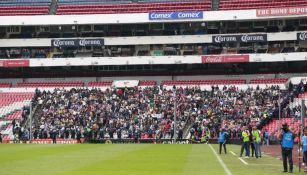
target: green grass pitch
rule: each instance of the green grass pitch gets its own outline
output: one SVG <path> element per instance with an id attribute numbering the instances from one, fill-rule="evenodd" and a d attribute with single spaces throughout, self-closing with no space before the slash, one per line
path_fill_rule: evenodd
<path id="1" fill-rule="evenodd" d="M 265 156 L 261 159 L 249 158 L 251 159 L 244 159 L 248 166 L 238 159 L 238 155 L 240 147 L 233 145 L 228 145 L 228 150 L 233 152 L 235 155 L 229 153 L 226 155 L 222 154 L 217 156 L 210 147 L 209 145 L 165 145 L 143 144 L 114 144 L 106 145 L 102 144 L 64 145 L 40 145 L 2 144 L 0 147 L 0 175 L 275 175 L 282 174 L 282 165 L 281 161 L 269 156 Z M 213 148 L 217 153 L 218 145 L 212 145 Z M 296 166 L 294 174 L 299 174 Z"/>

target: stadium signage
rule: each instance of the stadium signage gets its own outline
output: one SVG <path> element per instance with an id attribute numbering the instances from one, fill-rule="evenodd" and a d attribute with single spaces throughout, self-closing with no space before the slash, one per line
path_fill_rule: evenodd
<path id="1" fill-rule="evenodd" d="M 302 41 L 307 41 L 307 33 L 303 32 L 299 33 L 297 33 L 297 40 Z"/>
<path id="2" fill-rule="evenodd" d="M 30 60 L 0 60 L 0 67 L 16 68 L 17 67 L 29 67 L 30 65 Z"/>
<path id="3" fill-rule="evenodd" d="M 75 139 L 57 139 L 57 144 L 77 144 L 77 140 Z M 38 139 L 34 140 L 31 140 L 31 143 L 34 144 L 52 144 L 52 139 Z"/>
<path id="4" fill-rule="evenodd" d="M 267 34 L 257 34 L 253 35 L 224 35 L 212 36 L 212 42 L 215 43 L 235 43 L 240 42 L 244 43 L 257 42 L 266 42 L 267 40 Z"/>
<path id="5" fill-rule="evenodd" d="M 51 46 L 54 47 L 78 47 L 95 46 L 103 46 L 104 44 L 104 40 L 102 39 L 66 39 L 52 39 L 51 42 Z"/>
<path id="6" fill-rule="evenodd" d="M 259 17 L 276 16 L 281 16 L 296 15 L 300 15 L 307 14 L 307 6 L 305 7 L 289 7 L 279 8 L 261 9 L 257 9 L 256 12 L 256 16 Z"/>
<path id="7" fill-rule="evenodd" d="M 149 20 L 168 20 L 185 19 L 203 19 L 203 12 L 201 11 L 197 11 L 195 12 L 153 12 L 149 13 Z"/>
<path id="8" fill-rule="evenodd" d="M 245 62 L 249 62 L 249 55 L 217 55 L 213 56 L 203 56 L 201 57 L 202 61 L 203 64 L 218 63 L 236 63 Z"/>

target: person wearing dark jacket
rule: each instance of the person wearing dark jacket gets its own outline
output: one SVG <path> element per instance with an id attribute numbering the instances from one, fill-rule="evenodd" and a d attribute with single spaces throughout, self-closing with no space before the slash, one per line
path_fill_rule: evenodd
<path id="1" fill-rule="evenodd" d="M 293 165 L 292 152 L 294 144 L 294 140 L 295 136 L 289 129 L 287 123 L 284 123 L 282 126 L 283 133 L 282 134 L 280 138 L 280 141 L 282 153 L 283 164 L 284 170 L 283 172 L 288 172 L 288 167 L 287 162 L 289 162 L 289 173 L 293 173 Z"/>

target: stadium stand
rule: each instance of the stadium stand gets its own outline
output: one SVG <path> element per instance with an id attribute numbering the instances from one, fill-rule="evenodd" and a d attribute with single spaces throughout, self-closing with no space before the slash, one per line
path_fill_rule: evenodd
<path id="1" fill-rule="evenodd" d="M 139 82 L 139 86 L 156 86 L 157 85 L 157 81 L 151 80 L 143 80 Z"/>
<path id="2" fill-rule="evenodd" d="M 27 82 L 17 83 L 17 87 L 82 87 L 84 86 L 84 82 L 78 81 L 74 82 Z"/>
<path id="3" fill-rule="evenodd" d="M 112 85 L 112 81 L 102 81 L 98 82 L 89 82 L 88 85 L 90 87 L 105 86 L 111 86 Z"/>
<path id="4" fill-rule="evenodd" d="M 279 84 L 286 83 L 288 80 L 288 78 L 278 78 L 266 79 L 263 78 L 259 79 L 253 79 L 249 82 L 252 84 Z"/>
<path id="5" fill-rule="evenodd" d="M 204 134 L 213 139 L 220 127 L 225 127 L 233 138 L 238 138 L 242 126 L 256 126 L 268 129 L 272 138 L 276 139 L 280 133 L 278 129 L 281 122 L 286 122 L 298 133 L 300 109 L 298 104 L 307 88 L 300 84 L 293 91 L 289 78 L 272 78 L 283 77 L 282 73 L 304 73 L 306 67 L 302 60 L 286 59 L 285 53 L 306 52 L 305 33 L 307 23 L 303 18 L 291 20 L 285 19 L 272 20 L 265 18 L 242 21 L 238 20 L 212 21 L 174 19 L 167 22 L 163 20 L 129 24 L 113 21 L 109 24 L 78 24 L 77 20 L 72 24 L 60 24 L 26 26 L 0 26 L 0 38 L 5 40 L 9 46 L 0 48 L 0 59 L 29 59 L 38 58 L 32 68 L 13 68 L 7 75 L 7 69 L 2 69 L 5 65 L 0 66 L 0 75 L 5 75 L 5 78 L 13 78 L 12 82 L 0 82 L 0 130 L 6 140 L 13 140 L 16 133 L 21 138 L 29 138 L 29 121 L 24 121 L 27 106 L 32 102 L 33 106 L 33 139 L 46 139 L 56 132 L 58 137 L 65 139 L 76 139 L 79 132 L 87 141 L 93 139 L 116 138 L 145 139 L 158 138 L 173 138 L 175 126 L 179 138 L 190 138 L 198 141 Z M 0 15 L 50 15 L 51 6 L 57 8 L 54 12 L 58 15 L 115 14 L 161 12 L 204 11 L 217 10 L 210 0 L 58 0 L 1 0 L 0 5 Z M 221 10 L 238 10 L 279 7 L 306 6 L 307 2 L 300 0 L 277 0 L 273 1 L 263 0 L 219 0 L 217 6 Z M 70 58 L 77 58 L 85 62 L 94 57 L 101 60 L 108 59 L 112 61 L 113 57 L 134 57 L 140 61 L 147 56 L 154 61 L 129 63 L 130 60 L 117 64 L 109 63 L 101 65 L 93 61 L 86 65 L 71 66 Z M 93 38 L 105 39 L 105 43 L 98 46 L 84 46 L 60 47 L 52 46 L 52 40 L 83 39 Z M 116 87 L 108 76 L 121 76 L 132 77 L 143 76 L 143 74 L 157 77 L 161 75 L 156 81 L 151 76 L 146 80 L 135 81 L 138 86 L 130 87 Z M 215 41 L 213 37 L 223 36 L 231 34 L 230 38 L 241 38 L 248 35 L 266 36 L 265 39 L 254 42 L 228 42 L 226 37 L 225 42 Z M 164 58 L 170 60 L 178 56 L 185 56 L 185 65 L 180 62 L 170 63 L 158 62 Z M 34 41 L 28 45 L 12 47 L 13 39 L 22 39 L 27 44 L 29 38 Z M 282 64 L 274 63 L 264 60 L 277 55 L 284 56 Z M 238 62 L 231 60 L 239 53 L 248 56 L 248 61 Z M 130 36 L 140 41 L 149 40 L 142 44 L 126 43 Z M 220 55 L 207 64 L 202 59 L 208 55 Z M 279 100 L 281 101 L 281 120 L 277 121 Z M 61 81 L 51 80 L 57 75 L 69 79 Z M 201 75 L 215 75 L 203 81 Z M 274 74 L 270 75 L 252 76 L 263 72 Z M 198 63 L 189 62 L 192 54 Z M 199 37 L 197 42 L 186 39 Z M 180 76 L 199 76 L 189 79 Z M 62 58 L 66 65 L 59 66 Z M 216 74 L 224 76 L 216 79 Z M 14 44 L 18 45 L 20 40 L 16 40 Z M 257 53 L 268 54 L 263 57 Z M 50 64 L 43 65 L 45 60 Z M 44 81 L 47 77 L 51 81 Z M 173 123 L 176 116 L 177 123 Z M 222 59 L 227 57 L 228 61 Z M 159 64 L 155 64 L 156 59 Z"/>
<path id="6" fill-rule="evenodd" d="M 239 80 L 170 80 L 162 81 L 162 83 L 160 84 L 169 86 L 172 85 L 210 85 L 227 84 L 245 84 L 246 82 L 246 80 L 242 80 L 238 79 Z"/>
<path id="7" fill-rule="evenodd" d="M 237 10 L 254 9 L 258 9 L 273 8 L 280 7 L 305 6 L 307 5 L 307 2 L 302 0 L 276 0 L 272 1 L 268 0 L 221 0 L 219 4 L 219 10 Z"/>
<path id="8" fill-rule="evenodd" d="M 18 110 L 22 109 L 25 105 L 29 104 L 30 100 L 33 98 L 33 94 L 35 93 L 27 93 L 23 92 L 17 93 L 10 93 L 0 92 L 0 117 L 2 118 Z"/>
<path id="9" fill-rule="evenodd" d="M 51 3 L 51 0 L 4 0 L 0 2 L 0 16 L 17 16 L 28 15 L 47 15 L 49 12 L 49 7 Z"/>
<path id="10" fill-rule="evenodd" d="M 125 13 L 144 13 L 153 12 L 188 11 L 207 11 L 211 9 L 211 1 L 207 0 L 201 1 L 185 1 L 187 2 L 181 1 L 169 2 L 159 1 L 159 3 L 149 3 L 148 1 L 145 3 L 129 3 L 129 1 L 123 1 L 126 3 L 122 3 L 122 1 L 118 1 L 112 2 L 113 4 L 109 4 L 105 1 L 93 0 L 90 1 L 86 0 L 73 0 L 75 1 L 67 0 L 59 0 L 58 3 L 57 15 L 82 14 L 102 14 Z"/>
<path id="11" fill-rule="evenodd" d="M 0 82 L 0 88 L 8 88 L 12 86 L 12 83 L 6 82 Z"/>

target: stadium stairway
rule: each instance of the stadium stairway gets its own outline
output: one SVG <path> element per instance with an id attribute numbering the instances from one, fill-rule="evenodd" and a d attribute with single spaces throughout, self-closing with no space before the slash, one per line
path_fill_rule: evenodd
<path id="1" fill-rule="evenodd" d="M 212 10 L 217 11 L 219 8 L 219 0 L 212 0 Z"/>
<path id="2" fill-rule="evenodd" d="M 191 117 L 189 117 L 187 122 L 185 126 L 184 125 L 183 134 L 183 138 L 185 139 L 187 139 L 191 136 L 189 134 L 191 133 L 189 132 L 194 122 L 189 118 Z"/>
<path id="3" fill-rule="evenodd" d="M 32 116 L 29 116 L 29 118 L 32 117 L 32 122 L 34 123 L 38 123 L 39 116 L 42 116 L 43 112 L 43 106 L 45 106 L 46 102 L 46 100 L 45 100 L 40 103 L 34 104 L 32 114 Z M 25 124 L 25 126 L 31 127 L 30 120 L 27 120 Z"/>
<path id="4" fill-rule="evenodd" d="M 57 11 L 57 0 L 52 0 L 49 10 L 49 15 L 55 15 Z"/>

